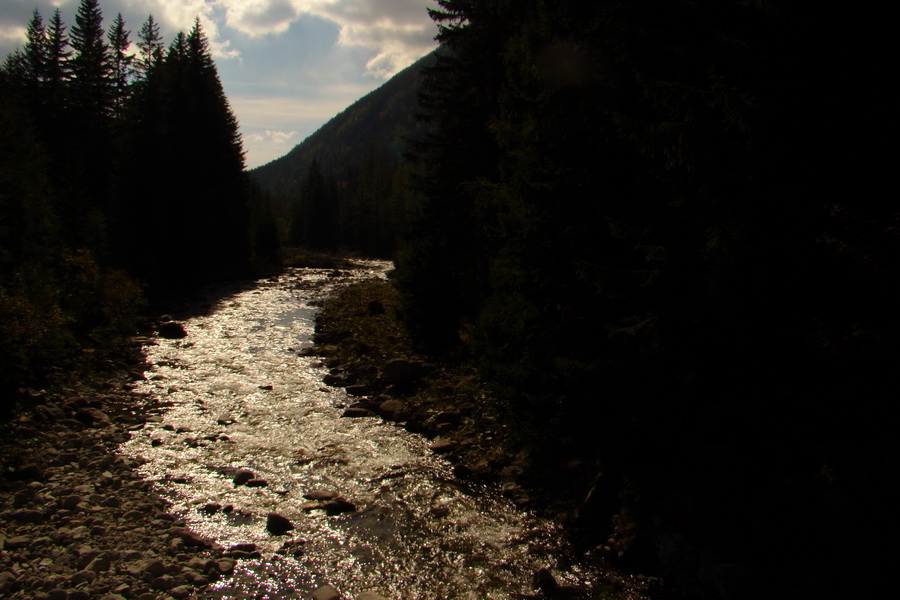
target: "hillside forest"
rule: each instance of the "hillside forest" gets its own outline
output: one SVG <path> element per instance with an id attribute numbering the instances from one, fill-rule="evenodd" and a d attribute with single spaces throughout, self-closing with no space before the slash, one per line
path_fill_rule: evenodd
<path id="1" fill-rule="evenodd" d="M 900 207 L 884 185 L 887 157 L 870 139 L 886 128 L 878 23 L 856 28 L 845 13 L 825 6 L 763 0 L 437 0 L 430 11 L 440 48 L 282 159 L 245 173 L 237 123 L 228 106 L 200 23 L 165 46 L 151 16 L 137 34 L 139 54 L 126 55 L 128 34 L 120 18 L 103 28 L 97 0 L 84 0 L 69 31 L 57 11 L 46 24 L 36 11 L 28 30 L 28 42 L 0 70 L 0 384 L 13 388 L 34 375 L 50 353 L 132 327 L 133 313 L 148 290 L 171 290 L 208 278 L 248 274 L 252 265 L 277 259 L 280 244 L 393 257 L 403 321 L 421 351 L 434 359 L 472 362 L 490 389 L 491 410 L 518 433 L 515 441 L 548 494 L 582 499 L 590 491 L 573 530 L 588 547 L 604 542 L 616 522 L 636 528 L 627 554 L 642 569 L 650 565 L 687 598 L 716 596 L 713 575 L 741 579 L 733 598 L 871 598 L 875 574 L 892 572 L 886 533 L 896 507 L 896 457 L 900 456 L 889 410 L 900 362 Z M 733 566 L 699 581 L 680 574 L 704 572 L 704 563 Z"/>
<path id="2" fill-rule="evenodd" d="M 719 576 L 742 578 L 740 597 L 867 598 L 869 574 L 888 568 L 886 526 L 897 500 L 897 438 L 887 420 L 900 354 L 900 206 L 882 184 L 885 160 L 871 138 L 886 114 L 875 74 L 885 37 L 845 12 L 798 2 L 629 0 L 509 3 L 502 0 L 439 0 L 431 14 L 439 29 L 438 63 L 425 71 L 420 105 L 431 129 L 417 145 L 420 196 L 396 258 L 396 282 L 405 300 L 406 322 L 424 348 L 435 354 L 471 356 L 493 387 L 505 421 L 515 423 L 540 479 L 558 496 L 586 481 L 596 482 L 580 524 L 586 540 L 603 543 L 610 531 L 609 511 L 635 526 L 633 554 L 656 564 L 672 582 L 718 561 L 743 566 L 727 574 L 706 573 L 708 586 Z M 699 588 L 683 580 L 686 597 L 699 597 Z"/>
<path id="3" fill-rule="evenodd" d="M 71 28 L 62 21 L 58 8 L 48 21 L 36 10 L 29 22 L 25 47 L 7 57 L 0 72 L 0 337 L 0 383 L 5 389 L 22 384 L 76 345 L 93 346 L 134 331 L 137 316 L 148 297 L 170 294 L 211 278 L 248 273 L 252 265 L 277 260 L 277 240 L 273 222 L 246 171 L 238 126 L 224 93 L 199 19 L 188 33 L 180 33 L 166 46 L 151 15 L 136 34 L 137 54 L 130 54 L 131 33 L 119 14 L 106 29 L 98 0 L 82 0 Z"/>

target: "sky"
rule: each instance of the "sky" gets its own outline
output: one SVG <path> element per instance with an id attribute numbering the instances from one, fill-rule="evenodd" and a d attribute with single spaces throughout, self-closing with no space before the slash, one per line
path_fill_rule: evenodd
<path id="1" fill-rule="evenodd" d="M 134 44 L 141 26 L 151 13 L 158 24 L 167 45 L 178 31 L 189 32 L 197 15 L 209 38 L 222 85 L 240 125 L 248 168 L 254 168 L 284 155 L 331 118 L 435 47 L 436 27 L 427 15 L 427 8 L 436 6 L 434 0 L 100 0 L 106 29 L 121 12 Z M 81 0 L 0 0 L 0 61 L 25 43 L 25 28 L 36 8 L 47 24 L 58 6 L 70 32 Z"/>

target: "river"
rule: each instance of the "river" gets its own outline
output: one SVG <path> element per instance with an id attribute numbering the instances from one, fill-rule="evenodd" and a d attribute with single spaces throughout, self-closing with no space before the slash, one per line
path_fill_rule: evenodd
<path id="1" fill-rule="evenodd" d="M 135 391 L 152 397 L 161 408 L 159 416 L 136 431 L 120 451 L 143 462 L 141 472 L 172 505 L 172 511 L 195 531 L 228 548 L 238 544 L 255 544 L 260 557 L 240 560 L 233 575 L 205 590 L 203 598 L 298 598 L 327 583 L 348 598 L 370 591 L 391 599 L 510 599 L 532 593 L 533 572 L 548 566 L 561 584 L 583 587 L 572 598 L 600 597 L 591 587 L 597 573 L 573 560 L 558 526 L 519 509 L 491 487 L 473 486 L 454 477 L 450 463 L 428 451 L 428 440 L 382 420 L 341 418 L 347 400 L 343 390 L 322 384 L 326 370 L 319 360 L 299 353 L 311 344 L 317 306 L 339 286 L 371 277 L 384 277 L 390 263 L 360 260 L 356 268 L 343 270 L 293 269 L 219 300 L 207 312 L 183 320 L 188 336 L 180 340 L 158 339 L 146 346 L 147 372 Z M 356 508 L 353 512 L 329 515 L 305 495 L 338 495 Z M 296 529 L 277 537 L 266 532 L 266 516 L 274 511 L 290 520 Z M 251 469 L 259 487 L 233 484 L 237 469 Z"/>

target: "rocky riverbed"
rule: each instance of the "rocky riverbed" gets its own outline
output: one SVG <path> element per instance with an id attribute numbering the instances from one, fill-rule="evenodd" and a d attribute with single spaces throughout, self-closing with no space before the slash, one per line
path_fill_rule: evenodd
<path id="1" fill-rule="evenodd" d="M 145 421 L 160 418 L 150 399 L 133 394 L 132 383 L 142 376 L 139 364 L 133 363 L 131 367 L 49 390 L 30 391 L 31 409 L 4 422 L 0 458 L 0 597 L 16 599 L 74 600 L 100 598 L 107 600 L 132 599 L 151 600 L 188 598 L 234 569 L 235 562 L 228 551 L 191 532 L 167 511 L 167 505 L 136 472 L 136 461 L 117 454 L 116 449 L 129 436 L 129 430 L 142 427 Z"/>
<path id="2" fill-rule="evenodd" d="M 0 597 L 16 600 L 179 600 L 206 596 L 210 584 L 231 576 L 240 559 L 256 559 L 261 556 L 253 543 L 236 544 L 226 548 L 192 531 L 185 522 L 172 515 L 170 504 L 159 495 L 157 487 L 139 474 L 140 461 L 120 454 L 119 447 L 136 431 L 160 421 L 163 410 L 150 396 L 132 390 L 144 376 L 137 347 L 151 340 L 138 337 L 130 366 L 45 390 L 26 390 L 30 407 L 7 418 L 2 425 L 3 437 L 0 441 Z M 339 600 L 342 596 L 336 588 L 324 584 L 307 595 L 314 600 Z M 357 595 L 356 600 L 385 600 L 382 596 L 370 592 Z"/>
<path id="3" fill-rule="evenodd" d="M 607 571 L 599 578 L 591 565 L 575 566 L 557 527 L 509 503 L 488 480 L 507 456 L 486 451 L 486 464 L 458 461 L 456 470 L 442 458 L 468 448 L 493 446 L 487 438 L 466 434 L 473 407 L 463 402 L 468 390 L 464 383 L 454 388 L 460 402 L 415 426 L 428 411 L 405 393 L 379 399 L 377 392 L 353 406 L 362 390 L 331 379 L 342 375 L 338 367 L 329 374 L 318 355 L 325 350 L 310 348 L 312 306 L 334 282 L 351 274 L 296 271 L 228 297 L 178 327 L 159 328 L 168 340 L 135 339 L 128 359 L 90 377 L 72 377 L 46 390 L 30 391 L 29 409 L 4 422 L 0 457 L 0 597 L 18 599 L 312 598 L 316 600 L 403 598 L 638 598 L 643 584 Z M 399 392 L 434 367 L 406 359 L 379 364 L 380 379 Z M 320 500 L 310 501 L 310 490 L 340 490 L 349 509 L 331 512 Z M 369 416 L 377 415 L 429 434 L 430 440 Z M 274 531 L 280 522 L 266 516 L 276 511 L 290 519 L 290 529 Z M 506 481 L 503 494 L 519 501 L 521 488 Z M 365 318 L 377 317 L 384 305 L 366 305 Z M 373 350 L 364 344 L 354 344 L 354 353 Z"/>

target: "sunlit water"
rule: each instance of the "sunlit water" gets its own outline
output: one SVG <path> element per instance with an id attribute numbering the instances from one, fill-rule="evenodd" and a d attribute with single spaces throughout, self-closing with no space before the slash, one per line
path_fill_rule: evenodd
<path id="1" fill-rule="evenodd" d="M 141 471 L 173 505 L 173 510 L 194 530 L 227 547 L 241 543 L 255 543 L 263 558 L 240 561 L 234 576 L 205 591 L 206 598 L 297 598 L 325 583 L 338 587 L 345 599 L 369 590 L 392 599 L 506 599 L 532 593 L 532 574 L 541 567 L 551 567 L 561 583 L 589 585 L 594 575 L 571 566 L 560 568 L 567 555 L 557 527 L 520 510 L 490 488 L 473 487 L 455 478 L 447 461 L 429 452 L 427 440 L 376 418 L 342 418 L 342 406 L 348 401 L 342 390 L 322 385 L 325 369 L 316 358 L 297 354 L 310 344 L 317 304 L 337 286 L 365 278 L 383 277 L 389 263 L 366 262 L 337 276 L 330 270 L 296 269 L 218 302 L 209 314 L 186 320 L 187 337 L 181 340 L 159 339 L 145 349 L 150 370 L 137 389 L 163 402 L 162 420 L 136 431 L 121 451 L 147 460 Z M 314 491 L 333 491 L 356 506 L 356 512 L 329 517 L 303 496 Z M 279 537 L 266 532 L 266 514 L 276 512 L 290 519 L 297 529 Z M 231 478 L 237 468 L 247 468 L 269 484 L 265 487 L 235 486 Z M 286 541 L 303 540 L 300 556 L 275 554 Z M 208 515 L 200 509 L 212 502 L 234 510 Z"/>

